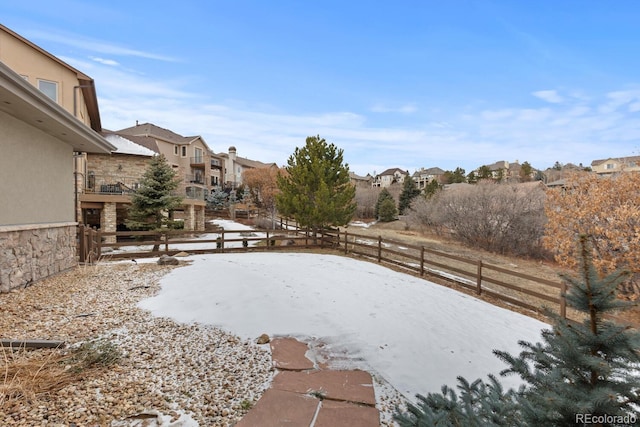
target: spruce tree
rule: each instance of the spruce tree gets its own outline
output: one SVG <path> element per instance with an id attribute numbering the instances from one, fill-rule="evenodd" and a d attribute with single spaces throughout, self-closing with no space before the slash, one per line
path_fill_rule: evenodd
<path id="1" fill-rule="evenodd" d="M 206 202 L 207 202 L 207 206 L 216 210 L 221 210 L 224 206 L 227 200 L 228 195 L 219 187 L 218 187 L 209 193 Z"/>
<path id="2" fill-rule="evenodd" d="M 389 191 L 385 188 L 383 188 L 379 194 L 376 204 L 374 208 L 374 216 L 378 221 L 380 218 L 380 208 L 384 201 L 387 200 L 391 200 L 393 203 L 395 208 L 395 201 Z"/>
<path id="3" fill-rule="evenodd" d="M 580 237 L 580 265 L 578 278 L 563 276 L 570 284 L 566 298 L 567 305 L 583 315 L 582 322 L 573 322 L 547 311 L 554 321 L 553 329 L 543 331 L 541 343 L 518 342 L 525 349 L 516 357 L 502 351 L 493 352 L 510 366 L 502 371 L 501 375 L 517 374 L 525 382 L 517 392 L 510 390 L 504 393 L 494 377 L 488 385 L 478 380 L 470 386 L 464 378 L 459 378 L 461 394 L 459 397 L 445 386 L 440 394 L 418 395 L 418 405 L 409 404 L 407 413 L 396 413 L 395 418 L 401 427 L 437 425 L 488 425 L 560 426 L 593 424 L 602 426 L 632 424 L 637 421 L 640 404 L 640 375 L 637 370 L 640 365 L 640 332 L 626 326 L 619 325 L 605 318 L 606 313 L 630 307 L 630 303 L 619 300 L 616 296 L 616 287 L 630 276 L 628 272 L 620 270 L 600 278 L 593 263 L 587 237 Z"/>
<path id="4" fill-rule="evenodd" d="M 640 332 L 607 319 L 605 315 L 627 307 L 633 304 L 618 299 L 616 290 L 619 284 L 630 277 L 629 271 L 619 270 L 600 278 L 592 261 L 591 252 L 587 239 L 584 235 L 580 240 L 580 255 L 579 278 L 563 276 L 568 283 L 567 305 L 583 314 L 585 319 L 580 323 L 571 322 L 557 315 L 549 313 L 555 320 L 553 330 L 543 331 L 543 343 L 532 344 L 521 340 L 520 345 L 526 349 L 516 358 L 503 351 L 493 351 L 497 356 L 510 365 L 501 375 L 518 374 L 527 384 L 520 399 L 523 416 L 528 425 L 563 426 L 575 423 L 577 414 L 589 414 L 594 417 L 607 416 L 629 416 L 640 408 L 640 375 L 637 371 L 640 364 Z"/>
<path id="5" fill-rule="evenodd" d="M 295 149 L 294 154 L 289 157 L 285 173 L 279 175 L 277 181 L 280 192 L 276 196 L 276 203 L 279 213 L 285 216 L 294 218 L 302 227 L 309 227 L 316 230 L 329 226 L 338 226 L 348 224 L 356 210 L 355 197 L 355 188 L 350 181 L 348 164 L 343 163 L 343 151 L 319 136 L 307 137 L 305 147 Z"/>
<path id="6" fill-rule="evenodd" d="M 397 216 L 398 212 L 393 199 L 385 199 L 380 203 L 379 210 L 379 220 L 382 222 L 390 222 L 395 220 Z"/>
<path id="7" fill-rule="evenodd" d="M 128 218 L 125 222 L 128 228 L 135 230 L 158 230 L 166 226 L 172 226 L 171 212 L 182 204 L 182 197 L 173 194 L 180 184 L 180 180 L 163 155 L 159 155 L 152 158 L 140 182 L 140 187 L 132 197 L 130 207 L 128 211 Z"/>
<path id="8" fill-rule="evenodd" d="M 400 195 L 399 199 L 398 210 L 400 215 L 403 215 L 410 205 L 414 198 L 418 196 L 422 192 L 417 187 L 415 182 L 410 176 L 406 176 L 403 185 L 403 189 Z"/>

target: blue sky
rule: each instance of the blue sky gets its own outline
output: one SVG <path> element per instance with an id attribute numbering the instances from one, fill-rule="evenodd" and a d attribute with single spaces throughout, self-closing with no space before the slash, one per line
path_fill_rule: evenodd
<path id="1" fill-rule="evenodd" d="M 500 160 L 528 162 L 541 170 L 557 162 L 589 165 L 594 159 L 640 154 L 640 2 L 629 0 L 614 1 L 457 1 L 255 1 L 251 0 L 109 1 L 56 0 L 55 1 L 0 2 L 0 22 L 96 79 L 103 127 L 115 130 L 147 121 L 185 135 L 201 135 L 216 153 L 235 145 L 240 156 L 283 165 L 296 146 L 302 146 L 307 136 L 318 134 L 342 149 L 352 171 L 362 175 L 396 167 L 410 170 L 435 166 L 451 170 L 459 166 L 467 171 Z"/>

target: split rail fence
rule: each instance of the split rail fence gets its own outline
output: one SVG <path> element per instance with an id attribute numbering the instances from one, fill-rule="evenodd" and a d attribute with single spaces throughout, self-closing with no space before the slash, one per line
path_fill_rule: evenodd
<path id="1" fill-rule="evenodd" d="M 299 228 L 296 224 L 280 219 L 280 229 L 264 230 L 222 230 L 205 233 L 216 234 L 216 238 L 202 239 L 203 232 L 189 232 L 181 230 L 105 232 L 82 226 L 78 227 L 79 259 L 81 263 L 92 263 L 103 257 L 111 259 L 125 259 L 173 255 L 184 250 L 193 254 L 289 250 L 293 248 L 330 248 L 400 268 L 421 276 L 436 277 L 452 282 L 477 294 L 489 296 L 509 304 L 540 313 L 542 307 L 546 306 L 566 318 L 567 310 L 565 295 L 567 290 L 565 282 L 544 279 L 488 263 L 480 259 L 472 259 L 396 240 L 368 236 L 337 230 L 322 230 L 314 239 L 312 230 Z M 152 246 L 154 250 L 147 249 L 119 251 L 121 247 Z M 204 246 L 199 249 L 181 249 L 185 244 Z M 251 242 L 261 242 L 252 246 Z"/>
<path id="2" fill-rule="evenodd" d="M 81 225 L 78 229 L 78 250 L 79 262 L 85 264 L 92 264 L 102 258 L 115 259 L 129 259 L 134 258 L 157 257 L 163 255 L 174 255 L 183 251 L 194 254 L 284 250 L 293 245 L 297 248 L 324 248 L 327 244 L 320 234 L 315 240 L 310 230 L 287 224 L 285 229 L 257 230 L 227 230 L 205 231 L 166 230 L 156 231 L 132 231 L 104 232 Z M 210 238 L 201 238 L 207 235 L 214 235 Z M 252 243 L 261 243 L 253 246 Z"/>
<path id="3" fill-rule="evenodd" d="M 352 254 L 367 258 L 424 276 L 437 277 L 452 282 L 477 294 L 493 297 L 506 303 L 540 313 L 544 306 L 567 318 L 566 294 L 568 285 L 562 281 L 554 281 L 526 274 L 489 263 L 479 259 L 472 259 L 392 239 L 375 238 L 360 234 L 334 230 L 324 232 L 325 240 L 330 241 L 346 254 Z"/>

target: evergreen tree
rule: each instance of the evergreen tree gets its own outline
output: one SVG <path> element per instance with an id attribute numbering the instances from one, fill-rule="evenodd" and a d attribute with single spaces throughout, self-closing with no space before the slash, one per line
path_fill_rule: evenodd
<path id="1" fill-rule="evenodd" d="M 493 352 L 510 366 L 500 375 L 517 374 L 525 381 L 518 391 L 508 390 L 505 394 L 494 377 L 488 385 L 477 379 L 470 387 L 465 379 L 459 378 L 461 393 L 460 397 L 444 386 L 441 394 L 430 394 L 426 397 L 418 395 L 419 405 L 409 404 L 407 413 L 397 413 L 394 417 L 402 427 L 437 425 L 433 420 L 440 420 L 442 425 L 488 425 L 560 426 L 575 425 L 580 421 L 577 415 L 586 414 L 595 418 L 605 416 L 616 417 L 599 425 L 622 425 L 634 422 L 640 402 L 640 384 L 637 371 L 640 361 L 640 332 L 605 319 L 606 314 L 631 305 L 616 298 L 616 287 L 629 277 L 629 272 L 619 270 L 602 278 L 598 276 L 586 237 L 580 239 L 581 257 L 579 278 L 564 277 L 570 284 L 567 296 L 567 305 L 583 314 L 585 319 L 580 323 L 572 322 L 548 312 L 554 320 L 553 330 L 543 330 L 542 343 L 531 344 L 522 340 L 519 344 L 525 349 L 516 357 L 502 351 Z M 583 425 L 589 421 L 582 419 Z"/>
<path id="2" fill-rule="evenodd" d="M 532 176 L 534 172 L 534 170 L 530 163 L 526 161 L 522 163 L 520 171 L 520 177 L 524 183 L 532 180 Z"/>
<path id="3" fill-rule="evenodd" d="M 207 206 L 216 210 L 219 210 L 223 208 L 227 199 L 227 195 L 219 186 L 212 191 L 209 194 L 207 198 Z"/>
<path id="4" fill-rule="evenodd" d="M 488 179 L 494 178 L 491 170 L 488 165 L 483 165 L 478 169 L 477 180 Z"/>
<path id="5" fill-rule="evenodd" d="M 282 215 L 295 218 L 298 223 L 304 227 L 310 227 L 315 230 L 331 225 L 338 226 L 348 224 L 356 210 L 355 195 L 355 188 L 350 181 L 348 164 L 343 163 L 343 150 L 338 148 L 333 144 L 329 144 L 322 138 L 315 136 L 306 138 L 306 143 L 304 147 L 295 149 L 294 154 L 289 157 L 286 169 L 287 174 L 280 174 L 277 180 L 280 193 L 276 195 L 276 202 L 278 210 Z"/>
<path id="6" fill-rule="evenodd" d="M 380 192 L 375 206 L 374 209 L 374 217 L 378 220 L 380 216 L 380 208 L 382 204 L 385 200 L 391 200 L 395 209 L 395 201 L 389 191 L 385 188 L 383 188 Z"/>
<path id="7" fill-rule="evenodd" d="M 389 198 L 383 200 L 380 204 L 379 209 L 379 220 L 383 222 L 390 222 L 395 220 L 397 216 L 398 211 L 396 208 L 395 203 L 393 199 L 387 199 Z"/>
<path id="8" fill-rule="evenodd" d="M 445 183 L 449 184 L 456 183 L 462 183 L 466 182 L 465 169 L 458 167 L 453 171 L 445 171 L 443 178 Z"/>
<path id="9" fill-rule="evenodd" d="M 422 192 L 417 187 L 415 182 L 410 176 L 406 176 L 404 181 L 403 188 L 399 198 L 399 204 L 398 209 L 400 215 L 403 215 L 410 205 L 413 199 L 418 196 Z"/>
<path id="10" fill-rule="evenodd" d="M 242 192 L 242 200 L 241 198 L 242 203 L 243 203 L 247 204 L 251 202 L 251 192 L 249 186 L 245 185 Z"/>
<path id="11" fill-rule="evenodd" d="M 180 184 L 180 180 L 163 155 L 159 155 L 152 158 L 140 182 L 140 187 L 132 197 L 126 224 L 128 228 L 135 230 L 158 230 L 166 226 L 172 226 L 171 212 L 182 204 L 182 198 L 173 194 Z"/>
<path id="12" fill-rule="evenodd" d="M 428 183 L 425 187 L 424 192 L 425 198 L 429 199 L 435 195 L 441 188 L 440 183 L 436 180 L 434 179 Z"/>
<path id="13" fill-rule="evenodd" d="M 516 358 L 505 352 L 495 351 L 496 355 L 511 366 L 500 374 L 517 374 L 528 383 L 520 399 L 522 415 L 529 425 L 562 426 L 571 425 L 576 422 L 576 414 L 589 414 L 595 417 L 604 416 L 627 416 L 633 414 L 640 404 L 640 381 L 636 371 L 640 363 L 640 332 L 605 319 L 606 314 L 628 307 L 630 303 L 620 300 L 616 297 L 618 285 L 629 277 L 629 271 L 619 270 L 600 278 L 591 258 L 591 251 L 585 236 L 580 239 L 580 255 L 579 278 L 564 276 L 569 285 L 569 291 L 566 297 L 568 306 L 584 314 L 584 320 L 580 323 L 572 323 L 550 312 L 555 321 L 553 330 L 543 331 L 543 343 L 519 342 L 526 349 Z"/>

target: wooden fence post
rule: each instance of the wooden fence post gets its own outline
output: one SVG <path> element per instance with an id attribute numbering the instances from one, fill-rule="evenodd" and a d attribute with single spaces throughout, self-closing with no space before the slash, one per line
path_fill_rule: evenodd
<path id="1" fill-rule="evenodd" d="M 381 260 L 382 242 L 382 238 L 379 234 L 378 239 L 378 261 L 380 264 Z"/>
<path id="2" fill-rule="evenodd" d="M 225 241 L 225 231 L 223 228 L 221 231 L 221 249 L 220 247 L 221 253 L 224 253 Z"/>
<path id="3" fill-rule="evenodd" d="M 481 286 L 482 278 L 482 260 L 478 258 L 477 263 L 477 294 L 481 296 L 482 290 Z"/>
<path id="4" fill-rule="evenodd" d="M 266 234 L 266 241 L 267 249 L 266 249 L 267 251 L 270 250 L 270 244 L 271 244 L 269 236 L 269 232 L 267 229 Z"/>
<path id="5" fill-rule="evenodd" d="M 560 295 L 560 316 L 565 319 L 567 318 L 566 313 L 566 298 L 567 286 L 565 281 L 564 280 L 561 282 Z"/>
<path id="6" fill-rule="evenodd" d="M 421 250 L 420 269 L 420 275 L 423 276 L 424 274 L 424 263 L 425 247 L 423 246 L 421 246 Z"/>
<path id="7" fill-rule="evenodd" d="M 77 231 L 78 235 L 78 258 L 80 263 L 84 263 L 85 261 L 86 254 L 85 253 L 85 229 L 84 224 L 80 224 Z"/>
<path id="8" fill-rule="evenodd" d="M 96 257 L 95 261 L 96 261 L 101 257 L 102 241 L 102 230 L 97 230 L 94 235 L 96 238 L 96 252 L 95 250 Z"/>
<path id="9" fill-rule="evenodd" d="M 164 231 L 166 232 L 163 232 L 165 244 L 165 252 L 168 252 L 169 250 L 169 238 L 168 231 Z"/>
<path id="10" fill-rule="evenodd" d="M 344 238 L 344 250 L 346 256 L 348 253 L 348 233 L 345 229 Z"/>

